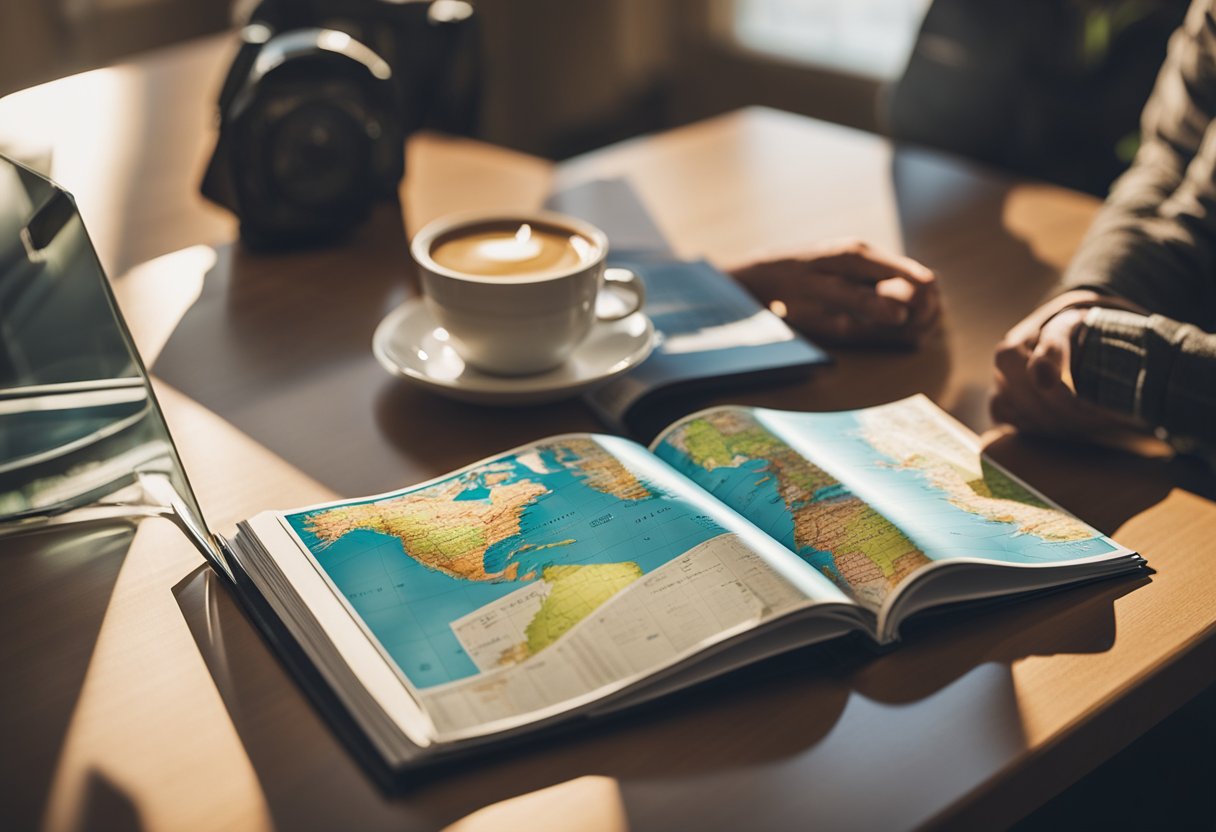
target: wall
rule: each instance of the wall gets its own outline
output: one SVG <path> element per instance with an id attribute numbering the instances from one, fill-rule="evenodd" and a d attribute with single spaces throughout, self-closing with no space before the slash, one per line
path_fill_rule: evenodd
<path id="1" fill-rule="evenodd" d="M 229 24 L 228 0 L 0 0 L 0 96 L 52 79 L 109 63 L 125 55 L 222 29 Z"/>
<path id="2" fill-rule="evenodd" d="M 713 31 L 713 11 L 723 0 L 473 0 L 483 23 L 486 68 L 480 135 L 487 140 L 538 155 L 561 158 L 612 142 L 756 102 L 858 126 L 872 127 L 877 83 L 752 55 L 731 46 Z M 229 0 L 0 0 L 0 94 L 121 59 L 124 55 L 229 27 Z"/>
<path id="3" fill-rule="evenodd" d="M 672 69 L 672 14 L 675 4 L 662 0 L 615 0 L 611 2 L 566 2 L 562 0 L 479 0 L 477 7 L 484 23 L 487 66 L 482 135 L 491 141 L 547 156 L 559 157 L 662 126 L 665 121 L 665 83 Z"/>

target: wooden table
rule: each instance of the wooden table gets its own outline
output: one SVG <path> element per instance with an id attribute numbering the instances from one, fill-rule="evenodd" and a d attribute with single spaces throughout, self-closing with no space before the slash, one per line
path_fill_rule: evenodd
<path id="1" fill-rule="evenodd" d="M 1108 582 L 917 630 L 886 656 L 828 646 L 784 656 L 593 730 L 487 758 L 388 798 L 364 776 L 187 543 L 166 523 L 156 521 L 54 558 L 35 555 L 30 542 L 5 542 L 0 577 L 4 812 L 0 825 L 156 829 L 672 829 L 991 827 L 1011 822 L 1063 789 L 1216 679 L 1216 510 L 1209 481 L 1187 464 L 991 435 L 993 453 L 1080 516 L 1144 554 L 1157 572 L 1149 579 Z M 148 365 L 209 522 L 221 532 L 253 512 L 402 486 L 548 433 L 598 427 L 581 403 L 498 412 L 440 400 L 384 375 L 367 349 L 375 322 L 414 290 L 399 215 L 386 207 L 340 249 L 269 257 L 233 246 L 234 222 L 196 196 L 196 185 L 212 141 L 210 107 L 228 57 L 228 40 L 213 38 L 42 87 L 0 103 L 2 131 L 52 148 L 56 177 L 75 194 Z M 952 158 L 794 116 L 756 108 L 618 145 L 558 165 L 472 142 L 425 135 L 411 140 L 403 199 L 408 228 L 457 208 L 537 206 L 551 189 L 603 176 L 627 176 L 681 254 L 728 264 L 767 248 L 796 248 L 830 236 L 859 236 L 922 259 L 940 274 L 946 307 L 944 331 L 916 352 L 841 351 L 835 366 L 804 383 L 706 398 L 798 409 L 854 408 L 922 391 L 979 431 L 989 427 L 985 409 L 992 344 L 1047 291 L 1098 207 L 1094 199 L 1057 188 L 1013 180 Z"/>

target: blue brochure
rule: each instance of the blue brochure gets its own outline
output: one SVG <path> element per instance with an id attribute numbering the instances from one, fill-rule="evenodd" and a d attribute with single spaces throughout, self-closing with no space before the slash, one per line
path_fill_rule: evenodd
<path id="1" fill-rule="evenodd" d="M 827 353 L 792 330 L 784 321 L 762 306 L 734 280 L 705 261 L 682 261 L 675 258 L 663 235 L 631 187 L 622 179 L 591 181 L 551 196 L 546 207 L 584 219 L 604 229 L 610 239 L 610 265 L 628 268 L 643 276 L 648 294 L 645 310 L 654 323 L 660 339 L 653 354 L 636 369 L 592 391 L 584 398 L 606 425 L 623 432 L 637 433 L 634 415 L 643 402 L 658 395 L 697 386 L 781 380 L 805 376 L 813 367 L 830 362 Z"/>

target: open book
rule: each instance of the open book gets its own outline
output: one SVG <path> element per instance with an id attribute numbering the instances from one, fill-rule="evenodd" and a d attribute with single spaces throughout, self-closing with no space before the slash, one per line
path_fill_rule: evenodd
<path id="1" fill-rule="evenodd" d="M 1144 560 L 1069 514 L 981 455 L 977 438 L 921 395 L 879 407 L 838 413 L 797 413 L 739 407 L 718 407 L 683 418 L 662 432 L 649 449 L 617 437 L 581 434 L 554 437 L 506 452 L 437 479 L 389 494 L 259 515 L 241 525 L 229 547 L 241 579 L 249 581 L 385 764 L 393 771 L 570 718 L 600 714 L 650 699 L 776 653 L 858 631 L 883 644 L 897 640 L 902 621 L 929 608 L 1056 587 L 1141 569 Z"/>

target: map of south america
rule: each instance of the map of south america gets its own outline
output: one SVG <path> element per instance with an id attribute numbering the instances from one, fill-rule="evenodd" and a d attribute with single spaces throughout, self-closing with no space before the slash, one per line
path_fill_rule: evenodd
<path id="1" fill-rule="evenodd" d="M 731 504 L 733 500 L 718 493 L 727 481 L 713 478 L 718 469 L 746 469 L 754 478 L 754 486 L 764 486 L 771 478 L 793 526 L 792 549 L 861 602 L 877 609 L 903 577 L 930 561 L 901 531 L 823 470 L 814 465 L 759 423 L 749 412 L 739 409 L 718 409 L 679 426 L 663 442 L 692 463 L 694 480 Z M 749 519 L 769 507 L 752 502 L 746 508 L 735 505 Z"/>

